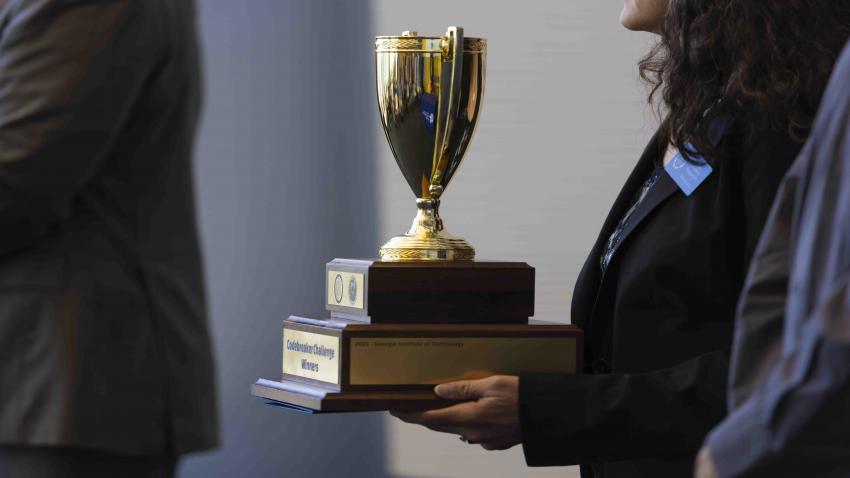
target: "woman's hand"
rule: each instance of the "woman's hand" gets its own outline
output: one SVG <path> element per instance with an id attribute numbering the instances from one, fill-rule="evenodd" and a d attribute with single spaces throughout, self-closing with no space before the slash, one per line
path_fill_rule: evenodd
<path id="1" fill-rule="evenodd" d="M 515 376 L 492 376 L 485 379 L 447 383 L 435 386 L 435 393 L 440 397 L 445 399 L 469 401 L 441 409 L 418 412 L 390 411 L 392 415 L 406 422 L 419 424 L 436 431 L 460 435 L 462 441 L 472 444 L 480 444 L 485 450 L 503 450 L 521 443 L 518 410 L 519 378 Z"/>

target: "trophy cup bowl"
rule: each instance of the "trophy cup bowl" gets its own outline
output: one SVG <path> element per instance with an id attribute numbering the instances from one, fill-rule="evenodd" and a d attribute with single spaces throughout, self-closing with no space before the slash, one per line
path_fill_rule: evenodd
<path id="1" fill-rule="evenodd" d="M 468 241 L 445 232 L 439 213 L 440 198 L 460 165 L 478 120 L 484 88 L 486 55 L 486 39 L 465 38 L 461 27 L 449 27 L 445 36 L 425 37 L 411 31 L 399 36 L 376 36 L 376 64 L 378 104 L 383 128 L 399 168 L 416 196 L 417 214 L 410 229 L 405 235 L 393 238 L 380 248 L 381 261 L 474 260 L 475 251 Z"/>

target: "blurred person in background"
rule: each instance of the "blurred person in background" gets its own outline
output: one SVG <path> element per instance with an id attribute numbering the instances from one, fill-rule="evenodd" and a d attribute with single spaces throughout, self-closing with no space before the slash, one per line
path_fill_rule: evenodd
<path id="1" fill-rule="evenodd" d="M 697 478 L 850 477 L 850 43 L 833 74 L 807 145 L 783 182 L 753 260 L 739 308 L 730 385 L 730 415 L 711 432 L 698 459 Z"/>
<path id="2" fill-rule="evenodd" d="M 212 359 L 207 324 L 195 214 L 191 159 L 200 99 L 199 71 L 194 6 L 192 0 L 0 0 L 0 477 L 171 477 L 180 454 L 212 447 L 217 442 Z"/>
<path id="3" fill-rule="evenodd" d="M 471 402 L 423 413 L 396 413 L 401 419 L 460 436 L 463 441 L 480 444 L 487 449 L 503 449 L 522 443 L 527 463 L 532 466 L 582 465 L 582 477 L 679 477 L 692 475 L 694 458 L 707 432 L 726 415 L 725 396 L 736 306 L 751 258 L 782 177 L 802 147 L 835 60 L 850 31 L 850 3 L 827 0 L 626 0 L 620 19 L 625 28 L 659 33 L 659 44 L 640 62 L 640 74 L 651 86 L 650 102 L 660 94 L 663 121 L 619 194 L 577 280 L 572 302 L 571 320 L 585 331 L 584 374 L 504 376 L 437 386 L 437 395 Z"/>

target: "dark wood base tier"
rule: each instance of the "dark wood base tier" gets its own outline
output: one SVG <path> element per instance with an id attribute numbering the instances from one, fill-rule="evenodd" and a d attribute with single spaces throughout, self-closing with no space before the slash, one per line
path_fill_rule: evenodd
<path id="1" fill-rule="evenodd" d="M 260 379 L 251 386 L 251 392 L 253 396 L 264 399 L 272 403 L 315 413 L 344 412 L 358 412 L 396 410 L 414 411 L 440 408 L 452 405 L 459 402 L 440 399 L 431 390 L 390 392 L 333 392 L 317 387 L 285 380 L 277 381 Z"/>
<path id="2" fill-rule="evenodd" d="M 326 264 L 326 307 L 333 317 L 375 323 L 526 323 L 534 313 L 534 269 L 525 263 L 515 262 L 453 261 L 416 262 L 384 262 L 372 260 L 336 259 Z"/>

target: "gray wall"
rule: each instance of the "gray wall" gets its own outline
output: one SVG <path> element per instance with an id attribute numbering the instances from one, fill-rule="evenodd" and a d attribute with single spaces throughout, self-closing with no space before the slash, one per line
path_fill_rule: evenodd
<path id="1" fill-rule="evenodd" d="M 267 476 L 310 477 L 341 475 L 355 471 L 357 476 L 381 476 L 386 461 L 381 417 L 376 415 L 326 416 L 314 417 L 268 408 L 249 395 L 249 386 L 257 377 L 279 377 L 281 345 L 280 320 L 291 313 L 319 315 L 323 312 L 323 264 L 332 258 L 371 255 L 377 242 L 374 167 L 374 92 L 372 84 L 371 12 L 367 1 L 269 0 L 200 0 L 200 21 L 205 54 L 206 105 L 197 154 L 197 174 L 209 299 L 218 369 L 223 446 L 217 452 L 190 457 L 182 467 L 181 477 Z"/>

